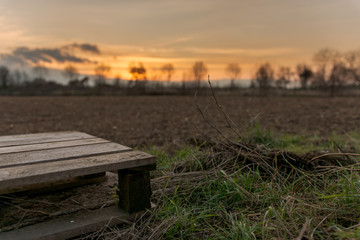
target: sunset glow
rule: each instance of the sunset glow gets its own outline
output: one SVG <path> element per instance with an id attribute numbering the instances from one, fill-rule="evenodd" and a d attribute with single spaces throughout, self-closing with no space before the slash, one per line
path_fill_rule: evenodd
<path id="1" fill-rule="evenodd" d="M 323 47 L 329 47 L 345 51 L 359 48 L 360 34 L 357 30 L 360 23 L 359 2 L 351 0 L 288 1 L 284 0 L 230 1 L 211 0 L 189 1 L 167 1 L 163 0 L 149 1 L 105 1 L 83 0 L 76 1 L 64 0 L 58 1 L 36 0 L 31 1 L 19 0 L 0 0 L 0 62 L 12 68 L 21 68 L 28 69 L 37 64 L 41 64 L 49 68 L 62 71 L 67 64 L 72 64 L 84 75 L 94 74 L 94 69 L 100 62 L 111 66 L 111 71 L 107 77 L 112 78 L 119 76 L 125 79 L 131 78 L 128 69 L 130 62 L 142 62 L 146 68 L 148 79 L 166 80 L 160 69 L 163 64 L 172 63 L 175 67 L 174 80 L 182 80 L 196 61 L 204 61 L 213 79 L 224 79 L 228 78 L 225 72 L 226 64 L 237 63 L 242 67 L 240 78 L 249 79 L 253 77 L 254 69 L 261 63 L 268 61 L 276 68 L 282 65 L 293 67 L 298 63 L 303 62 L 311 63 L 313 53 Z"/>

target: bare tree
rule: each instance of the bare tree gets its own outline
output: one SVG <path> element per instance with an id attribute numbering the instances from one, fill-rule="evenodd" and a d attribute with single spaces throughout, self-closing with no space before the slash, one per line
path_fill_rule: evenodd
<path id="1" fill-rule="evenodd" d="M 225 70 L 226 72 L 230 77 L 231 82 L 230 84 L 230 88 L 235 88 L 235 81 L 240 74 L 241 73 L 241 69 L 239 65 L 240 64 L 235 63 L 232 63 L 228 64 Z"/>
<path id="2" fill-rule="evenodd" d="M 317 67 L 317 72 L 316 72 L 313 85 L 324 89 L 329 87 L 331 96 L 334 96 L 337 87 L 344 85 L 338 81 L 344 81 L 344 78 L 339 76 L 339 74 L 345 74 L 344 68 L 344 64 L 341 60 L 341 55 L 337 50 L 327 48 L 323 48 L 316 52 L 313 59 Z"/>
<path id="3" fill-rule="evenodd" d="M 193 73 L 196 86 L 199 87 L 200 87 L 201 80 L 202 80 L 207 73 L 207 68 L 204 63 L 200 61 L 201 62 L 195 62 L 195 63 L 192 68 Z"/>
<path id="4" fill-rule="evenodd" d="M 285 89 L 290 82 L 292 77 L 293 73 L 290 68 L 290 67 L 281 66 L 278 71 L 277 73 L 276 86 L 279 88 L 283 88 Z"/>
<path id="5" fill-rule="evenodd" d="M 353 68 L 359 68 L 360 66 L 360 50 L 351 50 L 353 51 L 349 51 L 345 53 L 344 54 L 344 61 L 348 68 L 352 69 Z"/>
<path id="6" fill-rule="evenodd" d="M 330 94 L 332 97 L 335 96 L 336 91 L 341 87 L 343 87 L 347 80 L 350 73 L 349 69 L 343 64 L 345 63 L 338 62 L 340 63 L 335 63 L 332 69 L 329 79 L 328 84 L 330 88 Z"/>
<path id="7" fill-rule="evenodd" d="M 98 86 L 105 85 L 106 83 L 106 75 L 111 72 L 111 68 L 110 66 L 103 63 L 97 66 L 96 66 L 94 70 L 96 78 L 95 79 L 95 85 Z"/>
<path id="8" fill-rule="evenodd" d="M 28 73 L 26 71 L 22 70 L 21 73 L 21 77 L 23 82 L 25 83 L 29 82 L 31 78 L 30 77 Z"/>
<path id="9" fill-rule="evenodd" d="M 261 89 L 265 90 L 270 88 L 274 78 L 274 71 L 270 64 L 271 63 L 265 63 L 261 65 L 260 66 L 256 72 L 256 80 L 257 86 Z"/>
<path id="10" fill-rule="evenodd" d="M 69 81 L 75 80 L 78 76 L 78 71 L 76 67 L 70 64 L 69 64 L 65 66 L 63 74 L 68 80 L 69 78 Z"/>
<path id="11" fill-rule="evenodd" d="M 140 62 L 136 65 L 135 63 L 131 63 L 129 67 L 129 72 L 132 76 L 132 80 L 139 81 L 143 80 L 147 80 L 147 79 L 146 75 L 147 71 L 144 66 L 143 63 Z"/>
<path id="12" fill-rule="evenodd" d="M 8 87 L 10 83 L 10 72 L 8 68 L 9 67 L 4 66 L 0 66 L 0 79 L 1 87 L 4 88 L 4 89 Z"/>
<path id="13" fill-rule="evenodd" d="M 298 64 L 296 68 L 298 76 L 300 80 L 300 84 L 302 89 L 307 89 L 309 81 L 313 76 L 314 75 L 312 70 L 311 67 L 310 67 L 305 64 Z"/>
<path id="14" fill-rule="evenodd" d="M 130 87 L 133 83 L 134 80 L 135 82 L 134 88 L 144 89 L 146 87 L 147 79 L 147 71 L 142 62 L 138 62 L 137 64 L 133 63 L 130 63 L 129 70 L 129 72 L 132 76 L 132 81 L 128 82 Z"/>
<path id="15" fill-rule="evenodd" d="M 344 54 L 344 62 L 348 70 L 348 77 L 352 80 L 355 85 L 358 84 L 360 84 L 360 50 L 355 50 L 353 51 L 349 51 Z"/>
<path id="16" fill-rule="evenodd" d="M 47 75 L 49 71 L 47 67 L 43 65 L 39 64 L 33 67 L 33 73 L 35 77 L 35 79 L 43 79 L 43 81 L 46 75 Z"/>
<path id="17" fill-rule="evenodd" d="M 23 81 L 23 77 L 21 72 L 17 69 L 16 69 L 12 72 L 11 77 L 12 81 L 12 85 L 16 86 L 20 86 L 21 85 Z"/>
<path id="18" fill-rule="evenodd" d="M 175 72 L 175 68 L 174 68 L 173 64 L 169 63 L 168 64 L 164 64 L 161 68 L 161 70 L 166 76 L 167 81 L 170 82 L 171 80 L 171 78 Z"/>
<path id="19" fill-rule="evenodd" d="M 113 82 L 113 86 L 116 88 L 120 88 L 121 79 L 121 75 L 118 74 L 118 76 L 117 74 Z"/>
<path id="20" fill-rule="evenodd" d="M 313 60 L 317 68 L 317 72 L 318 78 L 322 78 L 324 82 L 327 82 L 331 73 L 332 69 L 336 63 L 340 61 L 340 53 L 336 50 L 328 48 L 323 48 L 316 52 L 313 57 Z"/>

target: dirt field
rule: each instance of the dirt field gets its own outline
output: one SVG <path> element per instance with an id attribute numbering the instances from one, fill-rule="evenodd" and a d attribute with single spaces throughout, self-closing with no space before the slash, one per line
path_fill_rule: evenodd
<path id="1" fill-rule="evenodd" d="M 158 146 L 176 146 L 202 134 L 214 135 L 217 133 L 205 123 L 196 107 L 193 97 L 181 96 L 144 96 L 140 97 L 0 97 L 0 135 L 4 135 L 28 133 L 69 130 L 83 131 L 101 137 L 134 147 L 143 144 L 154 144 Z M 341 133 L 354 130 L 359 130 L 360 120 L 360 99 L 355 97 L 329 98 L 323 98 L 275 97 L 271 98 L 251 97 L 223 96 L 218 98 L 219 102 L 233 121 L 240 126 L 247 126 L 250 120 L 259 121 L 264 127 L 270 127 L 277 132 L 284 133 L 290 133 L 327 135 L 334 131 Z M 226 129 L 226 121 L 210 96 L 201 96 L 198 100 L 208 119 L 222 129 Z"/>

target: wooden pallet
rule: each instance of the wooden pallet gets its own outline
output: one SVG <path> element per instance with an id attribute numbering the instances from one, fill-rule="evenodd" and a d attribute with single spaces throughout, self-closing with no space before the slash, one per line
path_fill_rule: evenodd
<path id="1" fill-rule="evenodd" d="M 8 136 L 0 136 L 0 194 L 4 194 L 41 188 L 50 188 L 58 183 L 65 183 L 69 185 L 75 184 L 76 180 L 89 179 L 85 176 L 96 176 L 107 171 L 118 171 L 119 183 L 119 205 L 122 212 L 114 213 L 114 217 L 119 218 L 119 214 L 122 215 L 142 211 L 147 208 L 151 208 L 150 199 L 151 193 L 149 171 L 156 169 L 156 161 L 153 156 L 139 151 L 135 151 L 128 147 L 99 138 L 85 133 L 77 132 L 56 132 L 52 133 L 44 133 Z M 79 229 L 90 229 L 94 228 L 84 226 Z M 91 226 L 97 225 L 92 221 Z M 0 240 L 2 236 L 0 232 Z"/>

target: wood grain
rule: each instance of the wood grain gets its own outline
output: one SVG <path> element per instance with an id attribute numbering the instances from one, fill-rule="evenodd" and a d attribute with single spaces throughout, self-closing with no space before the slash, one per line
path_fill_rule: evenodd
<path id="1" fill-rule="evenodd" d="M 53 142 L 61 141 L 76 140 L 90 138 L 96 138 L 93 136 L 85 133 L 79 132 L 56 132 L 52 133 L 48 133 L 26 134 L 22 135 L 4 136 L 0 136 L 0 147 L 15 146 L 33 144 L 35 144 Z"/>
<path id="2" fill-rule="evenodd" d="M 8 189 L 34 184 L 44 183 L 52 181 L 57 181 L 80 176 L 113 170 L 118 170 L 138 167 L 155 164 L 157 163 L 155 157 L 149 154 L 138 151 L 125 152 L 96 156 L 74 159 L 64 161 L 44 162 L 38 164 L 22 166 L 10 167 L 4 168 L 0 170 L 0 191 L 8 191 Z"/>
<path id="3" fill-rule="evenodd" d="M 44 143 L 37 144 L 33 144 L 18 146 L 1 147 L 0 150 L 0 154 L 13 153 L 28 152 L 30 151 L 43 150 L 61 148 L 67 147 L 80 146 L 95 144 L 104 143 L 109 143 L 109 141 L 99 138 L 91 138 L 87 139 L 75 140 L 56 142 Z"/>
<path id="4" fill-rule="evenodd" d="M 106 226 L 111 226 L 120 224 L 126 221 L 130 221 L 145 212 L 141 212 L 129 214 L 115 206 L 105 208 L 92 211 L 87 210 L 78 212 L 78 213 L 61 217 L 47 221 L 8 232 L 0 233 L 0 240 L 25 240 L 40 239 L 44 240 L 67 239 L 75 237 L 84 234 L 96 231 Z M 152 204 L 152 208 L 156 207 Z"/>
<path id="5" fill-rule="evenodd" d="M 0 169 L 2 168 L 16 166 L 35 164 L 42 162 L 50 162 L 69 159 L 76 158 L 105 154 L 112 153 L 127 151 L 131 150 L 131 148 L 115 143 L 103 143 L 99 144 L 80 146 L 52 149 L 24 152 L 16 153 L 0 154 Z"/>

